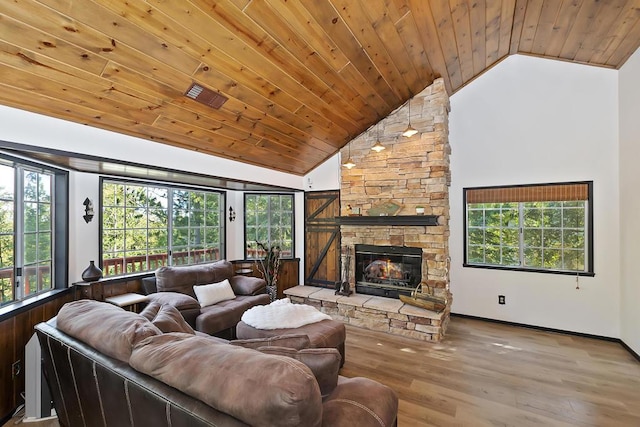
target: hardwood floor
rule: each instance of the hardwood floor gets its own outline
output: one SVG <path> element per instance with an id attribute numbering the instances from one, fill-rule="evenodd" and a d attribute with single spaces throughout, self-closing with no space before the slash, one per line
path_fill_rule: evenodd
<path id="1" fill-rule="evenodd" d="M 453 317 L 445 340 L 440 344 L 427 343 L 373 331 L 347 326 L 347 360 L 341 374 L 349 377 L 364 376 L 380 381 L 396 390 L 400 398 L 399 427 L 439 426 L 512 426 L 516 427 L 539 426 L 640 426 L 640 363 L 618 344 L 599 340 L 545 332 L 470 319 Z M 29 424 L 44 427 L 57 424 Z M 12 420 L 4 426 L 14 426 Z"/>
<path id="2" fill-rule="evenodd" d="M 399 427 L 431 426 L 640 426 L 640 363 L 619 344 L 600 340 L 546 332 L 470 319 L 453 317 L 445 340 L 438 345 L 347 326 L 346 363 L 340 373 L 346 377 L 365 376 L 379 381 L 395 389 L 400 397 Z"/>

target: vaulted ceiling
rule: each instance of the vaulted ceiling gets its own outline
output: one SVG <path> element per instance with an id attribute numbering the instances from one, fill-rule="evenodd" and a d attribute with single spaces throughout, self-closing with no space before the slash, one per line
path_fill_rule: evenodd
<path id="1" fill-rule="evenodd" d="M 640 45 L 640 0 L 166 0 L 1 0 L 0 5 L 0 104 L 303 176 L 336 151 L 441 76 L 451 94 L 510 54 L 520 53 L 618 69 Z M 218 110 L 184 96 L 194 82 L 227 99 Z"/>

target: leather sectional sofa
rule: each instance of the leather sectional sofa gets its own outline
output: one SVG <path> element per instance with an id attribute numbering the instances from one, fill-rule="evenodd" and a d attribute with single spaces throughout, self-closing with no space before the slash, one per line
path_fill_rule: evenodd
<path id="1" fill-rule="evenodd" d="M 231 339 L 235 337 L 235 327 L 246 310 L 257 305 L 269 304 L 270 299 L 266 291 L 266 282 L 260 278 L 238 275 L 234 275 L 232 264 L 224 259 L 212 263 L 183 266 L 164 266 L 155 271 L 155 277 L 146 278 L 142 280 L 144 290 L 148 297 L 148 301 L 171 305 L 177 308 L 192 328 L 203 333 Z M 223 281 L 228 279 L 236 297 L 231 300 L 222 301 L 211 306 L 201 307 L 196 297 L 194 287 Z"/>
<path id="2" fill-rule="evenodd" d="M 304 349 L 304 335 L 227 342 L 221 339 L 191 332 L 179 313 L 172 306 L 164 305 L 152 313 L 136 314 L 106 303 L 88 300 L 65 304 L 56 318 L 36 326 L 43 357 L 44 369 L 59 419 L 62 426 L 273 426 L 341 426 L 383 427 L 397 424 L 398 397 L 393 390 L 377 382 L 364 378 L 338 377 L 339 352 L 335 349 Z M 178 329 L 189 332 L 165 332 L 182 322 Z"/>

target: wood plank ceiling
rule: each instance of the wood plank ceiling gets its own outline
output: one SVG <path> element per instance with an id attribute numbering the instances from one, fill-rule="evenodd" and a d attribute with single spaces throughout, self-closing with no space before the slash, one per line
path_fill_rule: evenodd
<path id="1" fill-rule="evenodd" d="M 1 0 L 0 5 L 0 104 L 14 107 L 230 159 L 300 175 L 305 174 L 441 75 L 451 94 L 510 54 L 522 53 L 618 69 L 640 45 L 640 0 L 173 0 Z M 229 98 L 218 111 L 183 96 L 193 81 Z"/>

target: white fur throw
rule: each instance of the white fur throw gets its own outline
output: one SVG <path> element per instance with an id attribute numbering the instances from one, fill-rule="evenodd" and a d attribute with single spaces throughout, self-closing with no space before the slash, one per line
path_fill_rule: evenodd
<path id="1" fill-rule="evenodd" d="M 331 317 L 319 311 L 314 307 L 308 305 L 291 303 L 290 298 L 279 299 L 268 305 L 256 306 L 249 309 L 244 313 L 241 319 L 244 323 L 257 329 L 276 329 L 295 328 L 324 320 L 331 319 Z"/>

